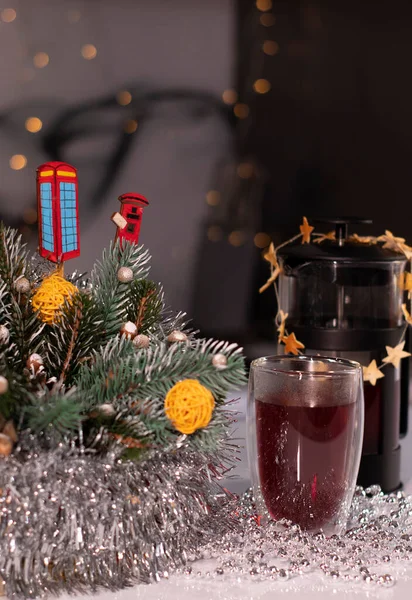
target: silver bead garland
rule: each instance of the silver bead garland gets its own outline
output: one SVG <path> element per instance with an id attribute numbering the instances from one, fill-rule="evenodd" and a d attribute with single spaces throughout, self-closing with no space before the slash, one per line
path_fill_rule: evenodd
<path id="1" fill-rule="evenodd" d="M 395 584 L 397 572 L 401 572 L 403 563 L 412 559 L 412 496 L 407 496 L 401 491 L 387 495 L 383 494 L 379 486 L 375 485 L 365 489 L 357 486 L 352 505 L 349 526 L 345 534 L 328 538 L 321 533 L 307 534 L 297 526 L 285 521 L 261 525 L 257 523 L 252 492 L 247 492 L 240 501 L 238 508 L 238 526 L 235 530 L 204 546 L 195 558 L 202 559 L 215 558 L 216 566 L 214 572 L 202 570 L 203 562 L 195 563 L 191 572 L 199 577 L 215 577 L 219 579 L 224 575 L 226 585 L 225 590 L 229 592 L 231 582 L 237 585 L 241 581 L 245 583 L 253 581 L 285 581 L 311 572 L 320 574 L 326 585 L 333 580 L 345 581 L 346 587 L 364 585 L 370 589 L 371 585 L 387 588 Z"/>

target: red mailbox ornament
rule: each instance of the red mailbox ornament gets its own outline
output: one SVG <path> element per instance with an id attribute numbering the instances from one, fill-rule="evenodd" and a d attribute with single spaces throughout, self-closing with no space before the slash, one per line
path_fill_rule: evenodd
<path id="1" fill-rule="evenodd" d="M 72 166 L 66 163 L 54 161 L 44 164 L 37 168 L 37 192 L 39 239 L 39 254 L 53 262 L 59 263 L 80 255 L 80 241 L 78 203 L 78 189 L 77 170 Z"/>
<path id="2" fill-rule="evenodd" d="M 115 213 L 112 217 L 113 222 L 117 225 L 117 230 L 115 240 L 119 239 L 121 247 L 123 240 L 136 244 L 138 243 L 142 217 L 144 208 L 149 205 L 148 200 L 142 195 L 134 193 L 125 193 L 118 198 L 121 204 L 120 212 Z"/>

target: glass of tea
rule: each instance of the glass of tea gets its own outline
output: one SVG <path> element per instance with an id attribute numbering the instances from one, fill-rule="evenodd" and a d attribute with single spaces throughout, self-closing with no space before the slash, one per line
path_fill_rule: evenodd
<path id="1" fill-rule="evenodd" d="M 283 356 L 262 357 L 252 362 L 249 380 L 248 411 L 248 453 L 253 488 L 259 515 L 278 521 L 288 520 L 311 532 L 323 531 L 326 535 L 340 534 L 346 526 L 360 462 L 363 435 L 364 411 L 362 368 L 358 363 L 344 359 L 313 356 Z"/>

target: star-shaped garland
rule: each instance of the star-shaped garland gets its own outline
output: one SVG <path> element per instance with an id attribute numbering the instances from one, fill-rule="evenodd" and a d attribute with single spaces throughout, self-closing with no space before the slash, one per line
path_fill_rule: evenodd
<path id="1" fill-rule="evenodd" d="M 303 217 L 303 221 L 299 228 L 301 232 L 275 248 L 273 241 L 262 257 L 270 263 L 271 273 L 269 278 L 259 290 L 260 294 L 273 284 L 278 302 L 278 312 L 276 321 L 279 343 L 285 344 L 285 352 L 297 355 L 306 347 L 298 340 L 293 332 L 289 333 L 286 329 L 286 322 L 288 315 L 279 307 L 279 296 L 277 284 L 277 280 L 282 271 L 277 258 L 277 252 L 280 248 L 288 245 L 300 238 L 302 244 L 311 242 L 311 236 L 316 239 L 312 242 L 320 244 L 327 240 L 332 241 L 336 240 L 334 231 L 325 234 L 314 232 L 314 227 L 310 225 L 306 217 Z M 370 382 L 374 386 L 378 380 L 385 376 L 381 369 L 390 363 L 395 368 L 399 368 L 401 360 L 406 357 L 410 357 L 411 353 L 404 350 L 405 341 L 403 339 L 406 329 L 402 333 L 399 343 L 394 347 L 386 346 L 387 356 L 382 359 L 382 364 L 378 366 L 376 360 L 372 360 L 368 366 L 363 366 L 363 373 L 364 381 Z M 369 236 L 360 236 L 355 233 L 348 238 L 351 242 L 367 245 L 373 245 L 383 241 L 382 247 L 405 255 L 408 261 L 412 261 L 412 248 L 406 244 L 404 238 L 396 237 L 387 229 L 385 234 L 377 237 Z M 408 299 L 412 304 L 412 274 L 409 270 L 399 276 L 399 290 L 408 292 Z M 402 311 L 405 321 L 405 325 L 412 325 L 411 308 L 402 303 Z"/>

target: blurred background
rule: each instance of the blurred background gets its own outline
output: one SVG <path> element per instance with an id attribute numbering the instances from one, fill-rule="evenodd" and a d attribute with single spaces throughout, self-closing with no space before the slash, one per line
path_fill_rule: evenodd
<path id="1" fill-rule="evenodd" d="M 356 233 L 379 235 L 386 228 L 410 241 L 410 161 L 412 141 L 412 88 L 408 74 L 412 53 L 410 33 L 412 6 L 409 2 L 376 0 L 373 4 L 344 0 L 207 0 L 10 0 L 0 7 L 0 178 L 0 218 L 19 229 L 33 249 L 37 246 L 35 168 L 43 162 L 60 159 L 78 167 L 82 255 L 69 266 L 85 272 L 116 232 L 109 216 L 119 208 L 118 195 L 132 190 L 146 196 L 151 204 L 144 213 L 140 240 L 153 254 L 152 279 L 163 282 L 169 303 L 175 310 L 186 310 L 204 334 L 232 338 L 259 353 L 275 349 L 275 300 L 271 290 L 259 297 L 258 288 L 269 274 L 260 254 L 272 239 L 276 244 L 297 232 L 302 216 L 353 216 L 373 218 L 373 225 Z"/>

